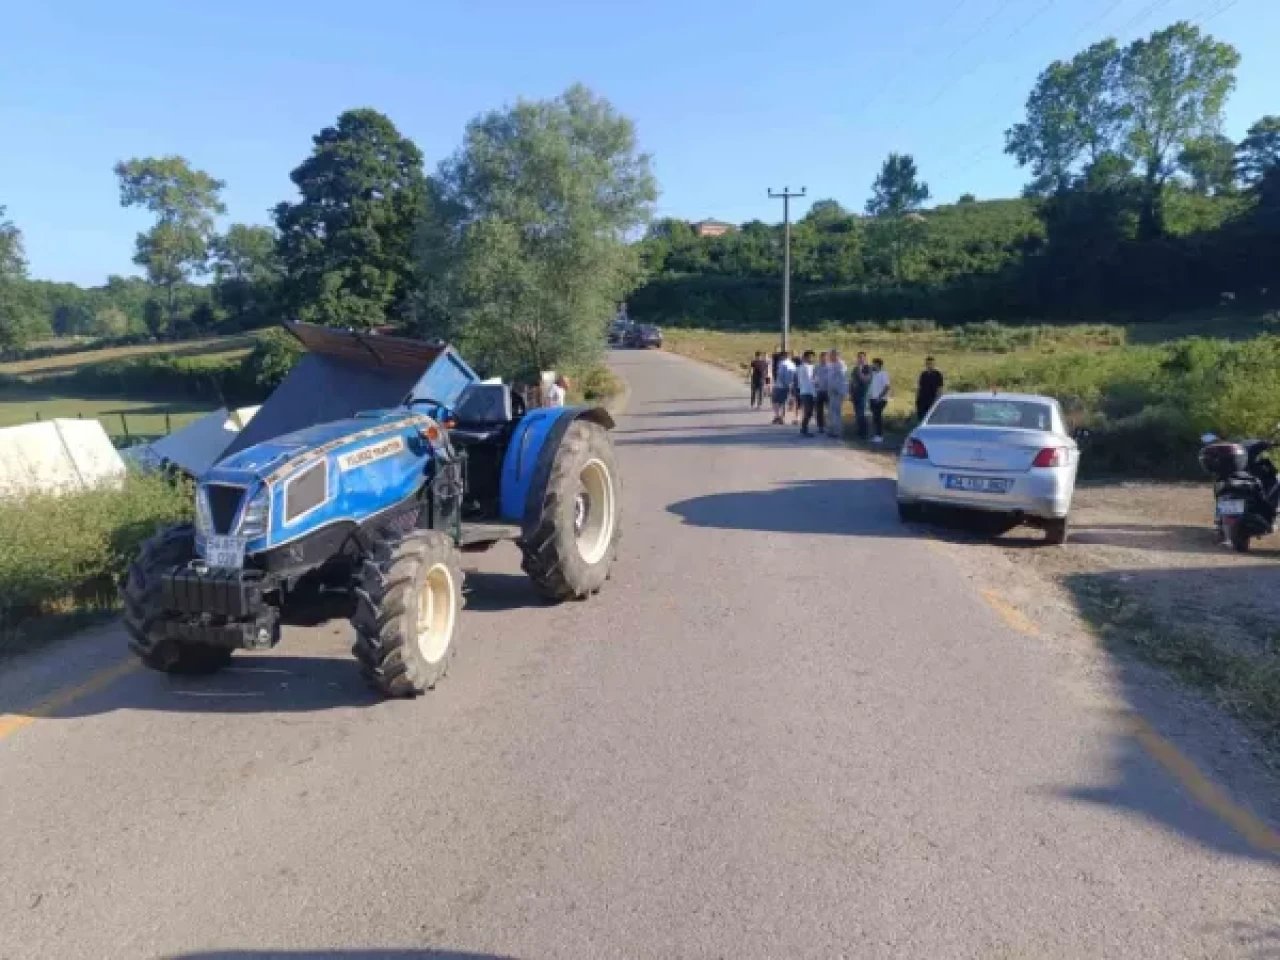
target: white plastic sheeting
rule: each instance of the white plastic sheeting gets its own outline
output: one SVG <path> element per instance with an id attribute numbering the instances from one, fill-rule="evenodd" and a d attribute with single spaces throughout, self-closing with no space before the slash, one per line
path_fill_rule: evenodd
<path id="1" fill-rule="evenodd" d="M 101 424 L 96 420 L 56 419 L 0 429 L 0 497 L 12 498 L 38 492 L 58 494 L 104 486 L 121 487 L 126 471 L 124 463 Z"/>
<path id="2" fill-rule="evenodd" d="M 223 408 L 206 415 L 177 431 L 152 443 L 126 450 L 123 456 L 145 469 L 157 469 L 166 462 L 172 463 L 197 479 L 221 458 L 232 442 L 260 408 L 253 406 L 230 411 Z"/>

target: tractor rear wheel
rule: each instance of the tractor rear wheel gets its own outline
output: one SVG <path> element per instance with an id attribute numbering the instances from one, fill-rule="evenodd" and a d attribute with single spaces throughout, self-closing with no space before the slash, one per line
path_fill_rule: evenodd
<path id="1" fill-rule="evenodd" d="M 582 599 L 599 591 L 609 575 L 621 533 L 621 493 L 614 447 L 604 427 L 590 421 L 578 420 L 569 427 L 555 458 L 536 523 L 522 537 L 523 567 L 540 595 L 554 601 Z"/>
<path id="2" fill-rule="evenodd" d="M 195 530 L 190 524 L 182 524 L 164 530 L 143 544 L 139 557 L 131 564 L 121 595 L 124 610 L 123 621 L 130 636 L 129 647 L 147 667 L 163 672 L 186 675 L 211 673 L 230 663 L 232 653 L 230 649 L 187 643 L 165 634 L 163 628 L 164 611 L 160 606 L 161 575 L 195 558 Z"/>
<path id="3" fill-rule="evenodd" d="M 355 589 L 356 609 L 351 621 L 357 635 L 352 649 L 367 679 L 388 697 L 412 697 L 431 689 L 444 676 L 455 650 L 458 616 L 461 610 L 463 576 L 455 543 L 445 532 L 420 530 L 402 534 L 387 532 L 373 545 L 372 553 L 361 564 Z"/>

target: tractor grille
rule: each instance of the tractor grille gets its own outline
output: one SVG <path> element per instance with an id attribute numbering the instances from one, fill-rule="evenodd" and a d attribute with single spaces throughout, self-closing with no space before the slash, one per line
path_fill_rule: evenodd
<path id="1" fill-rule="evenodd" d="M 207 498 L 215 535 L 231 535 L 245 492 L 244 488 L 224 485 L 210 484 L 205 487 L 205 493 Z"/>

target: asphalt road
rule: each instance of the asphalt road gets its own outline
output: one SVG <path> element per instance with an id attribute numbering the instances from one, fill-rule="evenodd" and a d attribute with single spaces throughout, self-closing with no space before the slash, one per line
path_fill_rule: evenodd
<path id="1" fill-rule="evenodd" d="M 414 702 L 379 702 L 366 694 L 348 657 L 346 624 L 293 629 L 276 653 L 237 658 L 236 669 L 206 680 L 173 680 L 132 668 L 114 631 L 68 644 L 0 672 L 0 958 L 268 957 L 1220 957 L 1276 955 L 1280 945 L 1278 862 L 1231 825 L 1172 759 L 1143 739 L 1053 644 L 1029 631 L 964 569 L 963 553 L 898 525 L 890 485 L 854 455 L 766 423 L 728 376 L 658 353 L 616 355 L 633 393 L 616 435 L 625 477 L 625 540 L 615 577 L 597 601 L 551 608 L 535 604 L 511 547 L 477 557 L 459 660 L 437 692 Z"/>

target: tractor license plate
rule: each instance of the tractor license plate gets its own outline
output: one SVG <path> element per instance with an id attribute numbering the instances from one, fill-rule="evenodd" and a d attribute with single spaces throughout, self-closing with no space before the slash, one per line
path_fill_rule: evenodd
<path id="1" fill-rule="evenodd" d="M 1236 499 L 1226 499 L 1217 502 L 1217 511 L 1220 516 L 1242 516 L 1245 512 L 1245 501 Z"/>
<path id="2" fill-rule="evenodd" d="M 219 536 L 211 536 L 206 539 L 205 560 L 207 565 L 212 568 L 227 569 L 243 569 L 244 563 L 247 539 L 243 537 Z"/>

